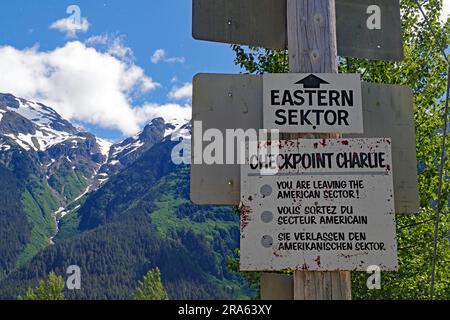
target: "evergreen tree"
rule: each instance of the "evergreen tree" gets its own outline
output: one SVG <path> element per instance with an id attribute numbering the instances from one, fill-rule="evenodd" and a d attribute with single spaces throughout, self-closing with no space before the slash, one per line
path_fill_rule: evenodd
<path id="1" fill-rule="evenodd" d="M 49 274 L 49 279 L 46 281 L 40 281 L 39 286 L 33 289 L 31 288 L 28 289 L 24 297 L 19 296 L 18 299 L 21 300 L 65 300 L 64 293 L 64 279 L 53 272 Z"/>
<path id="2" fill-rule="evenodd" d="M 134 300 L 168 300 L 168 296 L 164 287 L 161 281 L 161 274 L 159 268 L 151 269 L 144 278 L 142 282 L 139 282 L 139 285 L 134 296 Z"/>

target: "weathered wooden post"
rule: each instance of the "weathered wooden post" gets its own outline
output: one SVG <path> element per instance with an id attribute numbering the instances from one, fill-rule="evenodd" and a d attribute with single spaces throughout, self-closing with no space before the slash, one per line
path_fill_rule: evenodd
<path id="1" fill-rule="evenodd" d="M 288 47 L 289 57 L 289 72 L 294 73 L 338 73 L 335 0 L 287 0 Z M 323 272 L 295 271 L 294 278 L 294 300 L 351 300 L 351 272 Z M 304 134 L 292 134 L 284 138 L 305 138 Z M 324 136 L 311 135 L 315 138 L 332 137 L 337 139 L 338 135 Z"/>

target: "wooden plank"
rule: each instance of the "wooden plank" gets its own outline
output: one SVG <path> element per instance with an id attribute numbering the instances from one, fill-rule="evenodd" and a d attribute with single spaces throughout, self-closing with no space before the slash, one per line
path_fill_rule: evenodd
<path id="1" fill-rule="evenodd" d="M 263 117 L 262 110 L 262 78 L 249 75 L 210 75 L 198 74 L 193 81 L 193 122 L 201 121 L 203 126 L 203 132 L 209 129 L 218 129 L 225 135 L 226 129 L 234 128 L 241 129 L 262 128 Z M 240 165 L 196 165 L 193 158 L 191 168 L 191 200 L 197 204 L 211 204 L 238 205 L 240 200 Z M 191 156 L 194 157 L 197 144 L 202 142 L 196 139 L 197 133 L 196 126 L 194 125 Z"/>
<path id="2" fill-rule="evenodd" d="M 324 283 L 323 288 L 324 292 L 323 294 L 324 300 L 331 300 L 332 298 L 332 287 L 331 289 L 332 283 L 332 273 L 328 272 L 325 272 L 324 275 Z"/>
<path id="3" fill-rule="evenodd" d="M 376 60 L 402 60 L 404 55 L 400 11 L 400 5 L 399 1 L 389 0 L 337 0 L 336 12 L 338 29 L 337 38 L 339 56 L 360 57 Z M 375 5 L 381 8 L 381 29 L 368 30 L 367 26 L 367 19 L 370 17 L 367 12 L 368 7 Z"/>
<path id="4" fill-rule="evenodd" d="M 193 38 L 200 40 L 205 40 L 219 42 L 243 44 L 254 46 L 265 46 L 273 48 L 286 48 L 286 2 L 278 0 L 259 0 L 255 1 L 243 0 L 193 0 Z"/>
<path id="5" fill-rule="evenodd" d="M 309 1 L 287 0 L 288 24 L 288 36 L 289 68 L 291 73 L 337 73 L 337 61 L 336 22 L 334 1 Z"/>
<path id="6" fill-rule="evenodd" d="M 291 275 L 278 274 L 274 273 L 263 273 L 261 277 L 261 300 L 293 300 L 294 285 L 293 278 Z"/>
<path id="7" fill-rule="evenodd" d="M 306 286 L 306 273 L 299 273 L 297 276 L 295 283 L 294 284 L 293 276 L 291 276 L 294 288 L 293 289 L 293 296 L 291 300 L 293 300 L 295 296 L 299 300 L 306 300 L 306 294 L 305 290 Z"/>
<path id="8" fill-rule="evenodd" d="M 287 8 L 289 67 L 291 73 L 338 73 L 337 54 L 336 23 L 336 17 L 335 0 L 317 0 L 313 2 L 306 0 L 287 0 Z M 325 293 L 330 284 L 325 282 L 330 278 L 325 278 L 323 272 L 301 271 L 294 271 L 294 286 L 299 287 L 303 285 L 305 289 L 305 295 L 295 296 L 295 293 L 302 289 L 294 289 L 294 300 L 322 300 L 327 299 Z M 342 300 L 351 298 L 351 292 L 350 294 L 343 290 L 340 295 L 332 296 L 333 299 Z M 300 138 L 305 137 L 300 134 L 296 135 L 291 135 L 288 137 L 281 137 L 282 139 L 291 138 Z M 318 135 L 314 138 L 328 138 L 334 136 L 326 135 Z M 347 289 L 351 284 L 343 283 L 342 288 Z M 331 274 L 339 274 L 338 270 Z M 302 280 L 306 275 L 306 283 Z M 348 278 L 342 280 L 347 282 Z"/>
<path id="9" fill-rule="evenodd" d="M 402 86 L 363 83 L 363 102 L 364 134 L 358 134 L 344 135 L 344 137 L 353 138 L 392 138 L 394 189 L 395 197 L 396 213 L 401 214 L 414 213 L 418 213 L 420 209 L 420 204 L 418 184 L 415 123 L 413 112 L 413 93 L 409 88 Z"/>

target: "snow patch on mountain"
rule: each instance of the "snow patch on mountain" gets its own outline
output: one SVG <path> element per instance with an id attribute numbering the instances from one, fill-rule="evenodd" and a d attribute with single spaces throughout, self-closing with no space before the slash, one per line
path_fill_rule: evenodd
<path id="1" fill-rule="evenodd" d="M 181 119 L 176 119 L 166 124 L 166 128 L 164 136 L 165 137 L 172 135 L 175 132 L 179 131 L 186 123 L 190 121 L 189 119 L 179 118 Z"/>
<path id="2" fill-rule="evenodd" d="M 41 130 L 37 130 L 34 134 L 25 134 L 21 133 L 15 134 L 3 134 L 12 139 L 20 146 L 24 149 L 28 151 L 32 150 L 37 151 L 45 151 L 51 147 L 55 145 L 63 142 L 69 140 L 73 136 L 67 133 L 62 132 L 47 128 Z"/>
<path id="3" fill-rule="evenodd" d="M 12 147 L 6 144 L 0 144 L 0 151 L 3 152 L 9 151 L 11 148 Z"/>
<path id="4" fill-rule="evenodd" d="M 15 112 L 39 125 L 43 126 L 47 126 L 51 125 L 54 121 L 58 121 L 58 115 L 52 110 L 36 103 L 27 101 L 26 100 L 15 98 L 18 103 L 19 107 L 17 108 L 8 107 L 7 109 L 11 111 Z"/>
<path id="5" fill-rule="evenodd" d="M 189 123 L 186 123 L 166 137 L 165 139 L 169 139 L 173 141 L 179 141 L 183 140 L 186 141 L 190 141 L 191 139 L 192 131 L 192 127 L 191 122 L 187 122 Z"/>
<path id="6" fill-rule="evenodd" d="M 107 140 L 96 137 L 97 144 L 99 145 L 101 153 L 108 159 L 110 151 L 111 148 L 113 144 Z"/>

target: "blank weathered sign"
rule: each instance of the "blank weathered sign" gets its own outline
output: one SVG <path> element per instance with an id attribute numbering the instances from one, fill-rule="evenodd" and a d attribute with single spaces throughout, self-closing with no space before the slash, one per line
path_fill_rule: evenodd
<path id="1" fill-rule="evenodd" d="M 337 37 L 338 53 L 341 56 L 366 58 L 376 60 L 402 60 L 404 55 L 400 11 L 400 5 L 398 0 L 336 0 Z M 379 24 L 376 22 L 379 17 Z"/>
<path id="2" fill-rule="evenodd" d="M 374 264 L 384 271 L 395 271 L 397 267 L 397 249 L 392 172 L 396 170 L 392 163 L 391 152 L 392 145 L 390 139 L 380 138 L 370 139 L 316 139 L 282 140 L 275 148 L 277 153 L 276 157 L 257 157 L 259 153 L 267 155 L 265 146 L 260 146 L 258 154 L 249 157 L 247 163 L 241 166 L 241 236 L 240 267 L 242 271 L 279 271 L 288 269 L 318 271 L 365 271 Z M 277 173 L 272 175 L 261 175 L 261 171 L 266 165 L 278 168 Z"/>
<path id="3" fill-rule="evenodd" d="M 262 78 L 249 75 L 238 75 L 200 74 L 193 79 L 193 121 L 202 121 L 203 131 L 213 128 L 225 133 L 226 129 L 240 128 L 244 129 L 255 128 L 261 128 L 263 120 L 262 105 L 263 98 L 262 93 Z M 240 192 L 240 165 L 199 165 L 191 164 L 191 200 L 198 204 L 214 204 L 235 205 L 239 204 Z M 194 125 L 193 131 L 192 150 L 196 150 L 197 146 L 200 142 L 194 137 L 198 134 Z M 196 152 L 192 152 L 193 157 Z"/>
<path id="4" fill-rule="evenodd" d="M 412 92 L 407 86 L 383 85 L 362 83 L 363 111 L 365 134 L 361 135 L 353 135 L 354 137 L 381 138 L 391 138 L 393 146 L 394 184 L 396 213 L 418 213 L 419 207 L 415 131 L 412 103 Z M 193 121 L 202 121 L 203 131 L 213 128 L 225 133 L 226 129 L 263 129 L 263 80 L 263 76 L 243 75 L 201 74 L 194 77 L 193 108 Z M 238 205 L 240 201 L 240 165 L 218 165 L 194 164 L 191 168 L 191 200 L 197 204 Z M 194 149 L 201 142 L 193 138 Z M 203 147 L 208 144 L 204 142 Z"/>
<path id="5" fill-rule="evenodd" d="M 287 49 L 287 27 L 286 0 L 193 0 L 193 35 L 194 39 L 279 49 Z M 398 0 L 336 0 L 337 35 L 338 55 L 343 56 L 385 60 L 403 60 L 403 44 L 400 17 L 400 6 Z"/>
<path id="6" fill-rule="evenodd" d="M 416 146 L 415 120 L 413 113 L 413 95 L 411 89 L 405 86 L 401 86 L 380 84 L 363 83 L 363 92 L 364 134 L 343 135 L 346 137 L 353 138 L 361 138 L 392 137 L 393 159 L 395 169 L 393 173 L 395 189 L 396 213 L 415 213 L 419 212 L 420 203 L 419 198 Z"/>
<path id="7" fill-rule="evenodd" d="M 241 44 L 274 48 L 286 48 L 287 44 L 286 25 L 286 0 L 193 0 L 193 38 L 200 40 L 206 40 L 218 42 Z"/>

